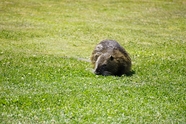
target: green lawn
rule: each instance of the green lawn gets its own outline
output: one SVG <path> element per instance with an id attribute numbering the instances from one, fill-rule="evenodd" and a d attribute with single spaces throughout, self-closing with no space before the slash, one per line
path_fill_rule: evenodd
<path id="1" fill-rule="evenodd" d="M 33 123 L 42 124 L 59 124 L 63 123 L 74 124 L 111 124 L 127 123 L 142 124 L 146 123 L 155 124 L 182 124 L 186 123 L 186 23 L 186 2 L 183 0 L 98 0 L 94 1 L 86 0 L 74 1 L 60 0 L 1 0 L 0 3 L 0 123 L 5 124 L 14 124 L 21 123 L 29 124 Z M 97 43 L 105 39 L 110 39 L 117 40 L 129 53 L 132 59 L 133 64 L 132 69 L 135 73 L 131 76 L 116 77 L 112 76 L 105 77 L 96 75 L 92 73 L 92 65 L 86 61 L 81 61 L 81 59 L 89 60 L 92 51 Z"/>

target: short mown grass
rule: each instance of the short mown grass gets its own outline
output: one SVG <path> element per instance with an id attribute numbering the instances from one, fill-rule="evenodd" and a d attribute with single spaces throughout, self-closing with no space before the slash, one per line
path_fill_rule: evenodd
<path id="1" fill-rule="evenodd" d="M 165 124 L 170 123 L 186 123 L 186 23 L 186 2 L 182 0 L 173 1 L 169 0 L 152 0 L 148 1 L 144 0 L 104 0 L 90 1 L 86 0 L 80 1 L 68 1 L 64 0 L 60 1 L 40 0 L 1 0 L 0 5 L 0 108 L 0 122 L 8 124 L 17 123 L 79 123 L 83 124 L 98 123 L 96 124 L 105 123 L 161 123 Z M 110 39 L 117 40 L 130 54 L 133 64 L 132 68 L 134 73 L 132 76 L 124 76 L 118 77 L 110 76 L 106 77 L 102 76 L 98 76 L 92 73 L 92 66 L 88 61 L 92 51 L 97 43 L 105 39 Z"/>

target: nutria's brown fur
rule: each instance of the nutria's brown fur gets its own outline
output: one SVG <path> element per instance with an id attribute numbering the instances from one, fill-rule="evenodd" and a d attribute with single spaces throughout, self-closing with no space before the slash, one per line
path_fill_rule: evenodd
<path id="1" fill-rule="evenodd" d="M 129 74 L 131 70 L 131 59 L 129 56 L 129 55 L 123 47 L 119 45 L 119 43 L 113 40 L 104 40 L 97 44 L 96 46 L 92 53 L 91 60 L 91 61 L 93 65 L 95 70 L 94 71 L 95 74 L 100 75 L 108 76 L 109 75 L 121 76 L 123 74 Z"/>

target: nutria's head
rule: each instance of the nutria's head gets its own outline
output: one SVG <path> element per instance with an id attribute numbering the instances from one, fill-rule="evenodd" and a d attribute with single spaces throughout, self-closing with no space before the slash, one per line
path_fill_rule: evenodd
<path id="1" fill-rule="evenodd" d="M 109 76 L 110 75 L 115 75 L 115 73 L 116 73 L 118 69 L 118 65 L 117 62 L 113 56 L 107 53 L 100 55 L 97 60 L 95 64 L 95 69 L 94 73 L 97 75 Z"/>

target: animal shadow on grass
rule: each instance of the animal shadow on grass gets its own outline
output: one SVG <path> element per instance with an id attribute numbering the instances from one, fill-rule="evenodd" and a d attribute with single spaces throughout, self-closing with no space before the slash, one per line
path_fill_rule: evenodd
<path id="1" fill-rule="evenodd" d="M 132 69 L 129 73 L 125 74 L 125 76 L 130 77 L 134 75 L 135 73 L 134 69 L 133 71 Z"/>

